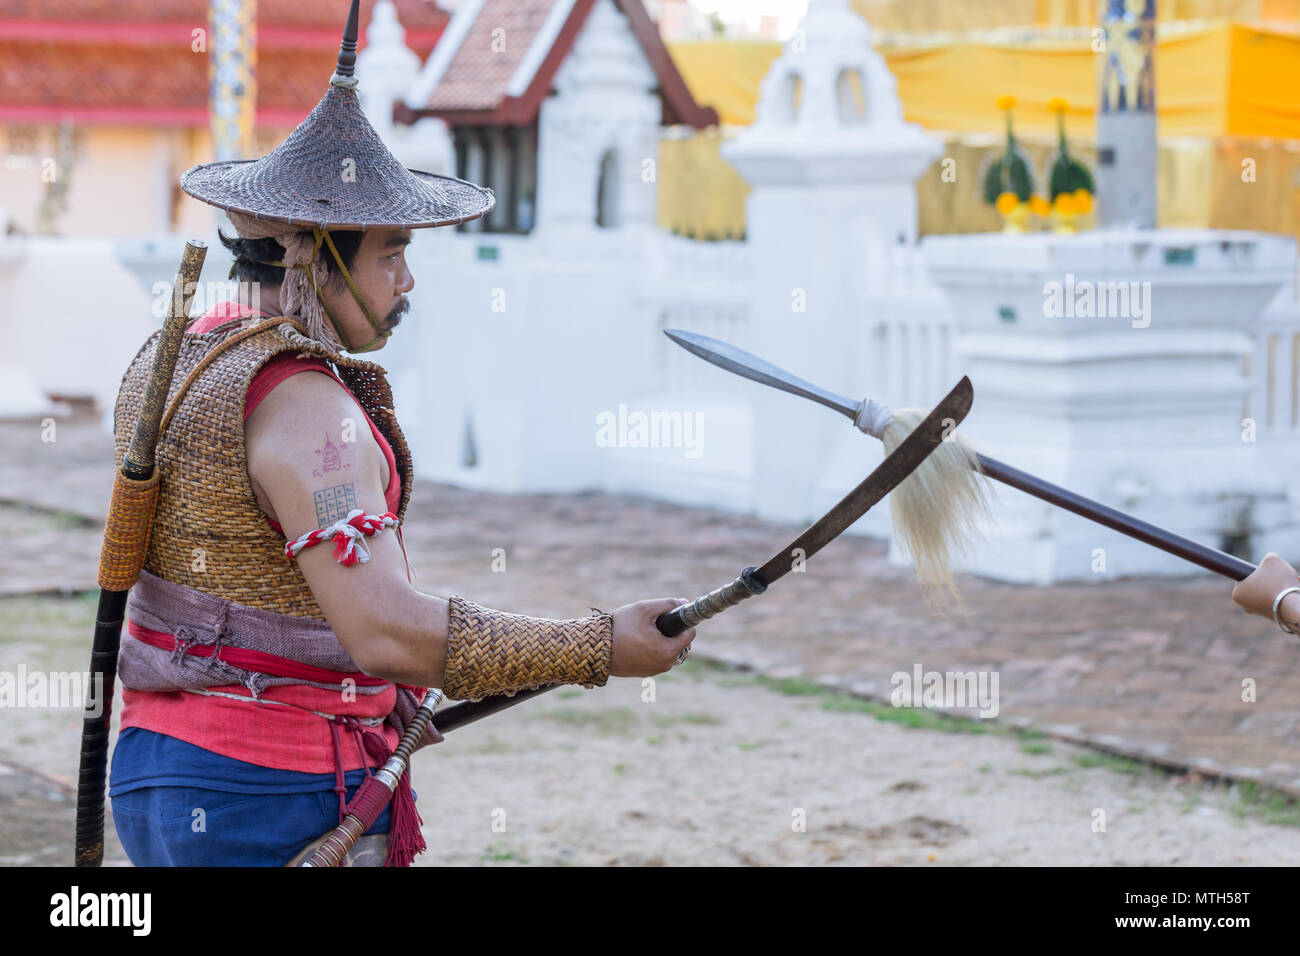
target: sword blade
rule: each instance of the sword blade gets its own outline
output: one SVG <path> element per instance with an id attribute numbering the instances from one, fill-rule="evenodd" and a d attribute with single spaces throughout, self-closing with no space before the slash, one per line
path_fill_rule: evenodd
<path id="1" fill-rule="evenodd" d="M 665 334 L 683 348 L 708 362 L 735 374 L 815 401 L 856 420 L 861 404 L 812 384 L 744 350 L 706 335 L 673 329 L 665 330 Z"/>

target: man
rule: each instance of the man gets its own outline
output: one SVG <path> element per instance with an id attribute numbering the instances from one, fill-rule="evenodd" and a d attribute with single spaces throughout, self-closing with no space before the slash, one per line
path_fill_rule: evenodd
<path id="1" fill-rule="evenodd" d="M 684 660 L 695 631 L 666 639 L 653 624 L 659 615 L 685 602 L 682 598 L 644 601 L 565 622 L 502 613 L 455 596 L 444 601 L 412 587 L 399 527 L 412 489 L 411 465 L 382 368 L 343 354 L 381 349 L 400 321 L 415 283 L 404 258 L 413 230 L 467 221 L 492 210 L 491 192 L 463 181 L 402 169 L 359 110 L 352 71 L 358 15 L 354 0 L 337 71 L 322 102 L 282 145 L 258 162 L 213 163 L 187 171 L 180 184 L 190 195 L 227 210 L 240 238 L 222 238 L 235 257 L 231 276 L 261 284 L 258 310 L 226 303 L 187 327 L 157 451 L 163 481 L 145 568 L 132 591 L 119 663 L 124 705 L 110 783 L 115 825 L 133 863 L 145 865 L 282 865 L 338 822 L 358 785 L 392 750 L 424 687 L 440 687 L 452 698 L 469 699 L 560 683 L 602 686 L 609 676 L 651 677 Z M 387 810 L 350 856 L 349 865 L 405 865 L 423 847 L 407 775 Z M 158 339 L 155 334 L 128 368 L 115 411 L 118 460 L 125 450 Z M 431 729 L 422 742 L 442 739 Z"/>

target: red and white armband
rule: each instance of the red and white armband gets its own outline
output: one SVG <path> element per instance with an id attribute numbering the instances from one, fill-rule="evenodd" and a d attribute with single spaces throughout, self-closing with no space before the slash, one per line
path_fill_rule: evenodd
<path id="1" fill-rule="evenodd" d="M 311 531 L 286 544 L 285 549 L 286 556 L 291 559 L 296 558 L 302 550 L 332 538 L 335 543 L 334 556 L 338 562 L 346 566 L 369 562 L 370 552 L 363 538 L 377 534 L 385 528 L 398 526 L 397 516 L 390 512 L 379 515 L 369 515 L 358 509 L 353 509 L 346 517 L 325 528 Z"/>

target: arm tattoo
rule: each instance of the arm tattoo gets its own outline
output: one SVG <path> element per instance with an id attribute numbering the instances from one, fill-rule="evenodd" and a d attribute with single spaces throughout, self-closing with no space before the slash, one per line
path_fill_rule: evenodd
<path id="1" fill-rule="evenodd" d="M 346 518 L 349 512 L 357 507 L 353 482 L 333 486 L 314 492 L 314 500 L 318 526 L 323 528 L 339 520 Z"/>
<path id="2" fill-rule="evenodd" d="M 323 477 L 326 472 L 347 470 L 352 466 L 345 459 L 344 448 L 335 445 L 326 433 L 324 445 L 315 451 L 315 455 L 320 459 L 317 467 L 312 470 L 313 477 Z"/>

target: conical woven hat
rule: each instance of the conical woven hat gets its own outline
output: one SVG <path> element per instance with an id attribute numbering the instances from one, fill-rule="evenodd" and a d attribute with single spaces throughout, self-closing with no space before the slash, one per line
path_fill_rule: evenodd
<path id="1" fill-rule="evenodd" d="M 180 187 L 193 197 L 226 210 L 306 228 L 359 229 L 380 227 L 415 228 L 451 225 L 485 216 L 496 205 L 492 190 L 452 177 L 404 168 L 392 155 L 362 111 L 353 77 L 359 0 L 353 0 L 338 67 L 325 95 L 310 115 L 276 149 L 261 159 L 214 162 L 193 167 L 181 176 Z"/>

